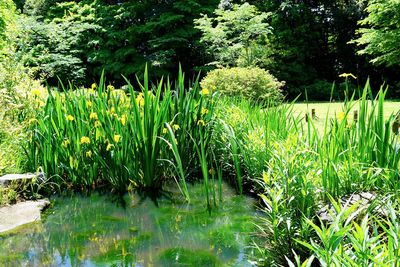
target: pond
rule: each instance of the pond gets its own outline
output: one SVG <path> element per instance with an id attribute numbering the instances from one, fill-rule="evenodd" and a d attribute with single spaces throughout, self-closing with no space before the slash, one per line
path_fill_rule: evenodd
<path id="1" fill-rule="evenodd" d="M 144 199 L 134 195 L 124 197 L 126 205 L 118 204 L 107 196 L 95 195 L 88 197 L 79 196 L 55 198 L 51 201 L 55 204 L 46 213 L 42 222 L 20 228 L 15 232 L 0 236 L 0 266 L 252 266 L 246 257 L 251 251 L 251 235 L 255 228 L 256 213 L 253 200 L 248 197 L 236 195 L 230 187 L 224 184 L 222 188 L 223 200 L 209 213 L 206 208 L 202 184 L 190 186 L 191 203 L 187 204 L 178 194 L 173 194 L 173 198 L 161 198 L 158 202 L 158 207 L 148 198 Z"/>

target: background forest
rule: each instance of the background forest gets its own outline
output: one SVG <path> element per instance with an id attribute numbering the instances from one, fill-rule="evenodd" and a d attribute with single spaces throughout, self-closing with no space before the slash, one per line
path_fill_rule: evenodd
<path id="1" fill-rule="evenodd" d="M 389 96 L 396 97 L 400 81 L 398 67 L 399 61 L 399 50 L 396 46 L 400 38 L 398 22 L 399 1 L 322 0 L 314 1 L 283 0 L 275 1 L 248 0 L 249 5 L 229 14 L 236 4 L 244 4 L 244 1 L 216 0 L 165 0 L 161 1 L 91 0 L 74 1 L 52 0 L 14 0 L 15 9 L 11 0 L 2 0 L 0 7 L 0 27 L 11 20 L 19 27 L 9 27 L 8 37 L 13 40 L 5 41 L 4 32 L 0 37 L 0 44 L 12 44 L 7 53 L 14 60 L 29 68 L 34 77 L 54 86 L 58 84 L 58 77 L 63 81 L 68 80 L 79 86 L 87 86 L 98 80 L 103 69 L 111 83 L 118 86 L 125 84 L 121 74 L 129 78 L 142 73 L 144 64 L 149 63 L 153 80 L 176 72 L 179 62 L 189 76 L 202 73 L 219 66 L 231 66 L 256 65 L 267 70 L 281 81 L 285 81 L 284 95 L 293 98 L 306 91 L 310 100 L 329 100 L 332 82 L 344 82 L 337 76 L 342 73 L 351 73 L 359 78 L 355 83 L 363 84 L 368 76 L 375 86 L 384 83 L 390 86 Z M 250 51 L 251 60 L 240 60 L 240 50 Z M 246 34 L 236 37 L 234 31 Z M 246 33 L 240 27 L 250 30 Z M 249 17 L 257 19 L 247 21 Z"/>

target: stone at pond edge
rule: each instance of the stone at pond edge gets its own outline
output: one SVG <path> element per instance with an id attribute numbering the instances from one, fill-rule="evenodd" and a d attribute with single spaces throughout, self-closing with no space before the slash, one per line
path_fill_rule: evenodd
<path id="1" fill-rule="evenodd" d="M 8 232 L 9 231 L 25 224 L 31 223 L 33 222 L 40 221 L 41 217 L 41 211 L 51 203 L 46 199 L 41 199 L 41 200 L 21 202 L 14 205 L 2 207 L 0 209 L 0 233 Z"/>
<path id="2" fill-rule="evenodd" d="M 0 186 L 7 186 L 13 181 L 31 180 L 35 179 L 35 181 L 37 184 L 41 184 L 46 181 L 46 175 L 44 172 L 40 171 L 35 174 L 30 173 L 22 174 L 7 174 L 0 177 Z"/>
<path id="3" fill-rule="evenodd" d="M 371 206 L 376 199 L 376 194 L 373 192 L 363 192 L 359 193 L 356 193 L 348 195 L 342 197 L 338 203 L 342 209 L 346 209 L 358 203 L 358 208 L 348 217 L 352 217 L 354 219 L 359 217 L 362 212 L 372 207 L 372 210 L 378 214 L 383 217 L 387 217 L 385 210 L 380 205 L 376 206 Z M 321 208 L 317 213 L 319 219 L 323 222 L 332 222 L 333 220 L 332 215 L 336 215 L 336 211 L 332 204 L 330 204 Z"/>
<path id="4" fill-rule="evenodd" d="M 0 185 L 3 186 L 7 186 L 9 185 L 11 181 L 20 180 L 32 180 L 32 179 L 37 176 L 34 174 L 6 174 L 8 175 L 1 176 L 0 179 Z"/>

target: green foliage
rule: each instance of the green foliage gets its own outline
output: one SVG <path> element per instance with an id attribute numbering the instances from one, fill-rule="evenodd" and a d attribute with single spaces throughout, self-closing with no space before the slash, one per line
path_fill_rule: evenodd
<path id="1" fill-rule="evenodd" d="M 257 187 L 257 183 L 254 183 L 254 179 L 262 176 L 266 168 L 266 162 L 270 160 L 271 156 L 267 148 L 276 140 L 285 140 L 290 135 L 295 134 L 298 121 L 291 114 L 291 105 L 281 105 L 265 109 L 265 106 L 257 105 L 245 99 L 222 98 L 219 102 L 216 108 L 216 117 L 220 119 L 214 124 L 213 150 L 219 165 L 224 172 L 224 176 L 231 180 L 239 192 L 244 192 L 248 190 L 258 191 Z"/>
<path id="2" fill-rule="evenodd" d="M 0 206 L 3 205 L 12 204 L 16 203 L 17 199 L 17 193 L 14 188 L 5 188 L 1 186 L 0 187 Z"/>
<path id="3" fill-rule="evenodd" d="M 86 5 L 73 2 L 59 3 L 49 9 L 50 14 L 62 14 L 60 17 L 54 16 L 44 20 L 40 17 L 27 17 L 21 20 L 22 24 L 22 33 L 19 38 L 18 47 L 20 60 L 34 71 L 36 77 L 48 80 L 51 84 L 58 83 L 58 77 L 80 84 L 86 79 L 87 60 L 85 55 L 90 47 L 90 38 L 92 34 L 101 29 L 95 22 L 94 9 L 94 4 Z"/>
<path id="4" fill-rule="evenodd" d="M 11 47 L 11 43 L 13 38 L 16 33 L 16 8 L 12 0 L 2 0 L 0 3 L 0 62 L 3 58 L 4 54 L 8 54 L 8 51 Z"/>
<path id="5" fill-rule="evenodd" d="M 180 0 L 178 1 L 147 1 L 145 8 L 146 12 L 145 23 L 137 25 L 137 31 L 142 35 L 142 39 L 138 45 L 144 46 L 139 53 L 146 53 L 143 60 L 150 62 L 154 69 L 160 73 L 165 74 L 174 70 L 179 63 L 189 68 L 193 65 L 201 68 L 204 63 L 204 50 L 199 43 L 199 31 L 195 29 L 193 20 L 198 17 L 203 13 L 208 15 L 213 10 L 218 2 L 218 0 Z"/>
<path id="6" fill-rule="evenodd" d="M 304 241 L 297 240 L 298 243 L 309 249 L 313 254 L 306 262 L 318 261 L 319 266 L 398 266 L 399 262 L 399 249 L 397 241 L 399 237 L 398 208 L 397 198 L 396 200 L 387 199 L 385 204 L 382 200 L 377 203 L 380 207 L 380 212 L 385 211 L 385 215 L 369 211 L 362 220 L 356 221 L 354 219 L 355 214 L 365 212 L 365 207 L 360 206 L 358 202 L 351 206 L 343 207 L 338 203 L 333 200 L 333 205 L 335 209 L 333 216 L 333 221 L 328 225 L 321 224 L 320 226 L 308 220 L 308 224 L 312 227 L 316 234 L 316 239 Z M 298 266 L 300 266 L 300 261 L 298 257 Z"/>
<path id="7" fill-rule="evenodd" d="M 35 109 L 41 105 L 42 101 L 41 97 L 45 96 L 45 92 L 38 81 L 33 80 L 29 70 L 16 60 L 15 53 L 15 38 L 21 30 L 17 26 L 17 18 L 15 5 L 11 0 L 0 1 L 0 105 L 2 108 L 0 110 L 0 174 L 8 172 L 17 172 L 25 170 L 26 159 L 21 144 L 25 143 L 27 139 L 26 128 L 32 118 Z"/>
<path id="8" fill-rule="evenodd" d="M 22 172 L 26 167 L 26 159 L 21 145 L 27 142 L 28 135 L 26 130 L 34 116 L 35 110 L 44 104 L 43 99 L 46 95 L 46 92 L 39 82 L 33 79 L 26 68 L 19 63 L 15 61 L 11 54 L 0 61 L 0 106 L 2 107 L 0 110 L 0 174 L 10 172 Z"/>
<path id="9" fill-rule="evenodd" d="M 265 1 L 254 0 L 249 2 L 257 6 L 261 11 L 270 13 L 269 25 L 273 28 L 269 44 L 271 51 L 271 60 L 259 66 L 266 68 L 280 80 L 286 81 L 285 90 L 292 100 L 302 94 L 301 98 L 305 98 L 305 87 L 318 89 L 315 85 L 321 80 L 325 80 L 331 83 L 338 79 L 338 75 L 344 72 L 351 72 L 363 79 L 368 75 L 376 74 L 376 70 L 366 63 L 365 58 L 356 56 L 356 46 L 347 43 L 354 38 L 357 27 L 357 21 L 364 16 L 362 1 L 353 0 L 347 1 L 340 0 L 334 1 L 328 0 L 306 1 L 295 0 Z M 322 94 L 318 91 L 313 92 L 308 89 L 309 99 Z M 380 73 L 376 79 L 381 79 Z M 323 100 L 329 100 L 329 96 Z"/>
<path id="10" fill-rule="evenodd" d="M 304 218 L 313 218 L 318 200 L 317 188 L 320 175 L 318 169 L 317 155 L 311 150 L 296 135 L 292 135 L 286 140 L 282 142 L 278 141 L 271 144 L 271 148 L 267 148 L 270 158 L 267 162 L 266 169 L 259 182 L 264 191 L 261 196 L 265 206 L 264 212 L 266 216 L 262 218 L 259 225 L 261 235 L 266 239 L 264 255 L 267 264 L 278 264 L 284 261 L 284 257 L 292 254 L 292 251 L 303 255 L 307 252 L 298 244 L 292 239 L 296 237 L 299 239 L 308 239 L 311 232 Z"/>
<path id="11" fill-rule="evenodd" d="M 133 78 L 135 74 L 143 73 L 143 66 L 148 62 L 155 80 L 170 73 L 176 73 L 176 67 L 180 61 L 188 72 L 201 69 L 209 70 L 213 65 L 244 66 L 255 65 L 267 69 L 280 80 L 286 81 L 285 95 L 294 98 L 301 94 L 304 99 L 304 88 L 308 87 L 309 98 L 326 96 L 325 91 L 321 93 L 317 90 L 323 87 L 321 81 L 331 82 L 338 79 L 339 74 L 345 72 L 355 73 L 361 80 L 370 75 L 379 85 L 384 81 L 390 81 L 390 86 L 397 82 L 398 70 L 384 67 L 377 68 L 368 63 L 365 57 L 356 56 L 357 45 L 347 43 L 355 37 L 355 31 L 358 27 L 357 22 L 366 15 L 364 2 L 355 0 L 347 1 L 342 0 L 334 1 L 323 0 L 313 1 L 264 1 L 252 0 L 240 5 L 228 0 L 222 1 L 217 9 L 218 0 L 136 1 L 84 0 L 78 1 L 42 0 L 26 0 L 22 9 L 20 1 L 16 1 L 24 16 L 18 16 L 23 27 L 18 44 L 19 57 L 25 65 L 34 68 L 36 77 L 45 78 L 50 85 L 58 85 L 57 75 L 63 80 L 73 81 L 78 85 L 88 85 L 99 78 L 103 69 L 108 73 L 108 78 L 113 84 L 124 85 L 124 80 L 121 76 Z"/>
<path id="12" fill-rule="evenodd" d="M 152 72 L 158 79 L 162 75 L 175 72 L 179 61 L 188 68 L 201 67 L 204 61 L 203 50 L 198 41 L 199 30 L 194 29 L 193 19 L 201 13 L 210 13 L 216 4 L 217 0 L 185 1 L 108 1 L 104 0 L 64 1 L 43 0 L 39 1 L 29 1 L 25 3 L 24 11 L 28 16 L 25 22 L 24 33 L 19 43 L 20 56 L 25 64 L 32 67 L 52 85 L 57 85 L 57 76 L 64 80 L 68 79 L 79 85 L 92 83 L 94 79 L 98 79 L 104 69 L 113 83 L 123 84 L 124 80 L 120 75 L 133 76 L 138 73 L 143 73 L 143 66 L 148 62 L 152 68 Z"/>
<path id="13" fill-rule="evenodd" d="M 176 169 L 181 179 L 178 184 L 184 195 L 188 198 L 185 182 L 188 166 L 193 166 L 191 161 L 177 161 L 182 158 L 197 158 L 193 143 L 188 140 L 189 136 L 206 136 L 212 132 L 206 126 L 213 115 L 209 100 L 200 94 L 198 86 L 193 87 L 191 93 L 183 94 L 184 89 L 179 93 L 171 90 L 171 84 L 161 81 L 152 87 L 149 83 L 147 71 L 145 71 L 143 84 L 139 82 L 141 93 L 136 93 L 131 85 L 128 86 L 128 96 L 123 90 L 115 90 L 112 85 L 105 86 L 104 80 L 100 81 L 97 91 L 84 89 L 76 92 L 70 91 L 63 93 L 52 92 L 44 108 L 37 115 L 35 124 L 32 128 L 32 138 L 27 149 L 31 166 L 35 168 L 42 166 L 44 171 L 59 185 L 84 190 L 103 185 L 109 185 L 114 191 L 123 192 L 132 187 L 152 193 L 159 192 L 167 178 L 174 178 Z M 203 108 L 209 110 L 209 115 L 202 113 Z M 179 80 L 182 87 L 184 83 L 183 75 Z M 168 139 L 168 126 L 172 139 Z M 172 160 L 175 156 L 177 162 Z"/>
<path id="14" fill-rule="evenodd" d="M 62 2 L 58 0 L 25 0 L 22 4 L 21 10 L 22 9 L 23 10 L 25 14 L 32 16 L 39 16 L 43 17 L 49 11 L 50 7 L 56 3 L 57 2 Z"/>
<path id="15" fill-rule="evenodd" d="M 19 36 L 18 48 L 19 58 L 25 65 L 33 68 L 37 77 L 45 78 L 50 85 L 58 85 L 58 79 L 74 81 L 78 85 L 88 85 L 99 78 L 104 68 L 112 84 L 123 85 L 124 81 L 121 75 L 132 78 L 137 74 L 143 73 L 143 66 L 148 62 L 155 80 L 170 73 L 176 73 L 176 67 L 180 61 L 188 72 L 201 69 L 209 70 L 214 65 L 242 66 L 255 65 L 267 69 L 280 80 L 286 81 L 285 94 L 294 99 L 300 94 L 304 98 L 304 88 L 308 87 L 309 98 L 317 97 L 325 97 L 326 93 L 317 91 L 323 87 L 321 80 L 331 82 L 338 79 L 339 74 L 345 72 L 355 73 L 361 81 L 370 75 L 377 84 L 388 81 L 390 85 L 396 85 L 399 70 L 382 66 L 377 68 L 366 60 L 367 55 L 362 57 L 356 56 L 357 45 L 347 43 L 354 38 L 358 20 L 366 16 L 365 1 L 324 0 L 312 1 L 285 0 L 281 1 L 266 1 L 252 0 L 242 4 L 228 0 L 223 0 L 217 9 L 218 0 L 137 1 L 91 0 L 74 1 L 54 0 L 14 0 L 23 14 L 19 17 L 18 24 L 22 24 L 23 31 L 20 35 L 13 31 L 8 36 L 12 38 Z M 15 17 L 15 12 L 7 13 L 14 8 L 7 8 L 2 20 L 10 16 Z M 389 37 L 385 37 L 386 43 L 392 42 Z M 2 1 L 2 6 L 11 1 Z"/>
<path id="16" fill-rule="evenodd" d="M 382 1 L 370 0 L 366 9 L 368 16 L 360 21 L 361 28 L 357 31 L 360 36 L 358 39 L 354 40 L 355 43 L 362 47 L 358 52 L 360 54 L 366 54 L 372 56 L 371 62 L 377 64 L 393 65 L 398 66 L 400 65 L 400 50 L 398 44 L 400 41 L 400 30 L 398 14 L 400 13 L 400 2 L 397 0 L 392 0 Z"/>
<path id="17" fill-rule="evenodd" d="M 400 161 L 400 156 L 396 151 L 396 137 L 391 131 L 391 125 L 395 117 L 391 116 L 386 122 L 383 116 L 384 102 L 386 92 L 381 88 L 376 100 L 369 102 L 368 98 L 371 93 L 368 82 L 363 91 L 361 98 L 358 103 L 359 119 L 359 124 L 349 121 L 349 111 L 356 104 L 351 100 L 346 102 L 342 112 L 338 116 L 336 120 L 329 122 L 326 120 L 325 125 L 325 129 L 322 134 L 308 135 L 309 142 L 313 145 L 320 156 L 320 163 L 322 167 L 322 180 L 323 186 L 327 194 L 335 197 L 340 196 L 344 192 L 349 193 L 362 188 L 380 187 L 384 185 L 388 188 L 397 190 L 398 186 L 395 181 Z M 309 120 L 308 128 L 315 129 L 311 120 Z M 362 171 L 365 167 L 369 171 Z M 376 176 L 377 173 L 381 174 Z"/>
<path id="18" fill-rule="evenodd" d="M 303 241 L 314 240 L 319 233 L 311 222 L 316 224 L 317 209 L 326 203 L 332 203 L 332 198 L 337 199 L 355 192 L 374 191 L 398 194 L 399 186 L 398 180 L 400 161 L 400 155 L 397 151 L 398 147 L 398 138 L 390 132 L 393 121 L 393 115 L 385 122 L 383 115 L 386 91 L 381 90 L 374 101 L 370 101 L 372 94 L 368 82 L 360 98 L 356 103 L 352 97 L 346 99 L 342 112 L 334 119 L 326 119 L 323 133 L 318 132 L 314 124 L 315 119 L 309 118 L 305 125 L 302 119 L 293 115 L 291 105 L 282 105 L 275 107 L 264 107 L 252 104 L 247 100 L 241 99 L 237 101 L 230 99 L 222 99 L 216 109 L 217 122 L 214 127 L 213 149 L 226 177 L 232 178 L 235 185 L 242 183 L 243 188 L 259 194 L 264 202 L 264 213 L 259 224 L 259 239 L 258 244 L 262 257 L 259 263 L 267 266 L 284 264 L 287 260 L 300 262 L 312 254 L 309 246 L 303 246 Z M 356 104 L 358 108 L 358 122 L 350 120 L 349 112 Z M 329 231 L 333 239 L 337 237 L 337 226 L 332 226 Z M 329 253 L 313 255 L 319 260 L 336 252 Z M 387 258 L 395 258 L 396 253 L 390 249 Z M 339 256 L 348 243 L 338 251 Z M 316 248 L 321 244 L 314 243 Z M 311 257 L 307 263 L 313 262 Z M 327 248 L 330 252 L 332 247 Z"/>
<path id="19" fill-rule="evenodd" d="M 201 30 L 202 34 L 201 41 L 207 44 L 209 53 L 213 54 L 216 61 L 211 64 L 226 66 L 252 66 L 257 64 L 264 55 L 266 58 L 269 52 L 266 39 L 267 35 L 271 34 L 271 28 L 266 21 L 269 15 L 266 13 L 260 13 L 255 6 L 245 3 L 241 5 L 232 5 L 231 8 L 226 8 L 222 5 L 214 11 L 214 17 L 208 17 L 208 15 L 203 15 L 203 17 L 195 20 L 196 28 Z"/>
<path id="20" fill-rule="evenodd" d="M 255 102 L 268 102 L 271 104 L 275 104 L 281 102 L 283 98 L 281 91 L 284 83 L 279 81 L 267 71 L 256 67 L 246 68 L 234 67 L 236 68 L 218 69 L 209 72 L 205 78 L 201 82 L 201 86 L 206 89 L 219 92 L 223 95 L 230 96 L 241 96 Z"/>

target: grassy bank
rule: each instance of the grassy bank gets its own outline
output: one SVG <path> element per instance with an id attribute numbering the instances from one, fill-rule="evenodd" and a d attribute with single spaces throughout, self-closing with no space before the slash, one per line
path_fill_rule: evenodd
<path id="1" fill-rule="evenodd" d="M 306 114 L 309 114 L 310 117 L 314 108 L 315 112 L 316 118 L 314 121 L 315 125 L 320 132 L 324 131 L 323 130 L 326 118 L 330 119 L 334 119 L 336 117 L 341 116 L 342 111 L 343 113 L 344 102 L 312 102 L 310 103 L 295 103 L 293 108 L 293 112 L 294 116 L 298 116 L 305 119 Z M 395 114 L 400 111 L 400 102 L 396 101 L 390 101 L 386 100 L 385 103 L 384 114 L 384 118 L 387 119 L 393 114 Z M 359 103 L 356 101 L 354 101 L 354 105 L 349 111 L 349 119 L 354 121 L 354 112 L 358 111 Z M 369 101 L 369 107 L 373 103 Z"/>
<path id="2" fill-rule="evenodd" d="M 262 257 L 258 259 L 260 265 L 271 266 L 309 266 L 313 263 L 322 266 L 363 266 L 374 265 L 397 266 L 398 247 L 395 241 L 400 236 L 397 230 L 398 220 L 396 214 L 398 209 L 399 169 L 398 136 L 392 132 L 398 125 L 393 115 L 387 115 L 385 92 L 381 90 L 374 100 L 368 98 L 370 89 L 367 84 L 361 99 L 354 101 L 350 99 L 342 104 L 337 115 L 331 116 L 328 112 L 317 119 L 310 119 L 306 122 L 303 117 L 294 111 L 299 105 L 291 104 L 268 108 L 252 104 L 242 99 L 237 101 L 230 100 L 218 104 L 226 123 L 229 124 L 228 138 L 224 138 L 224 134 L 218 134 L 227 143 L 222 149 L 226 165 L 242 176 L 241 180 L 250 185 L 252 191 L 257 192 L 262 200 L 265 217 L 259 227 L 260 238 L 257 244 Z M 374 200 L 367 204 L 360 199 L 346 204 L 352 194 L 356 195 L 366 191 L 375 196 Z M 318 215 L 321 208 L 326 205 L 330 208 L 330 221 L 321 221 Z M 352 120 L 353 110 L 358 110 L 358 121 Z"/>
<path id="3" fill-rule="evenodd" d="M 396 105 L 385 100 L 386 91 L 382 91 L 372 100 L 368 83 L 360 100 L 348 99 L 343 103 L 333 103 L 330 109 L 326 103 L 317 105 L 289 104 L 270 106 L 241 98 L 225 98 L 200 87 L 197 81 L 187 86 L 182 72 L 174 85 L 167 80 L 151 85 L 146 72 L 137 89 L 128 84 L 127 90 L 117 90 L 103 79 L 88 89 L 73 90 L 65 87 L 63 93 L 52 91 L 42 106 L 36 109 L 28 131 L 30 139 L 24 148 L 27 153 L 28 165 L 31 171 L 41 167 L 48 176 L 48 183 L 60 191 L 82 191 L 105 190 L 120 194 L 133 190 L 157 198 L 161 194 L 166 183 L 174 182 L 186 200 L 191 202 L 186 183 L 196 180 L 203 181 L 204 204 L 209 210 L 216 207 L 222 198 L 221 184 L 223 178 L 231 183 L 238 193 L 250 193 L 258 195 L 265 215 L 259 225 L 257 243 L 260 255 L 257 259 L 259 265 L 275 266 L 315 261 L 324 266 L 393 263 L 398 251 L 395 241 L 399 236 L 396 213 L 399 209 L 399 168 L 398 137 L 393 131 L 399 125 L 395 117 Z M 339 201 L 350 194 L 368 192 L 375 196 L 374 205 L 390 212 L 383 214 L 355 202 L 343 208 Z M 320 207 L 331 204 L 331 222 L 322 222 L 317 215 Z M 315 107 L 317 117 L 306 121 L 302 113 Z M 358 110 L 358 120 L 353 119 L 354 110 Z M 364 252 L 360 254 L 360 241 Z M 353 215 L 358 210 L 358 217 Z"/>

